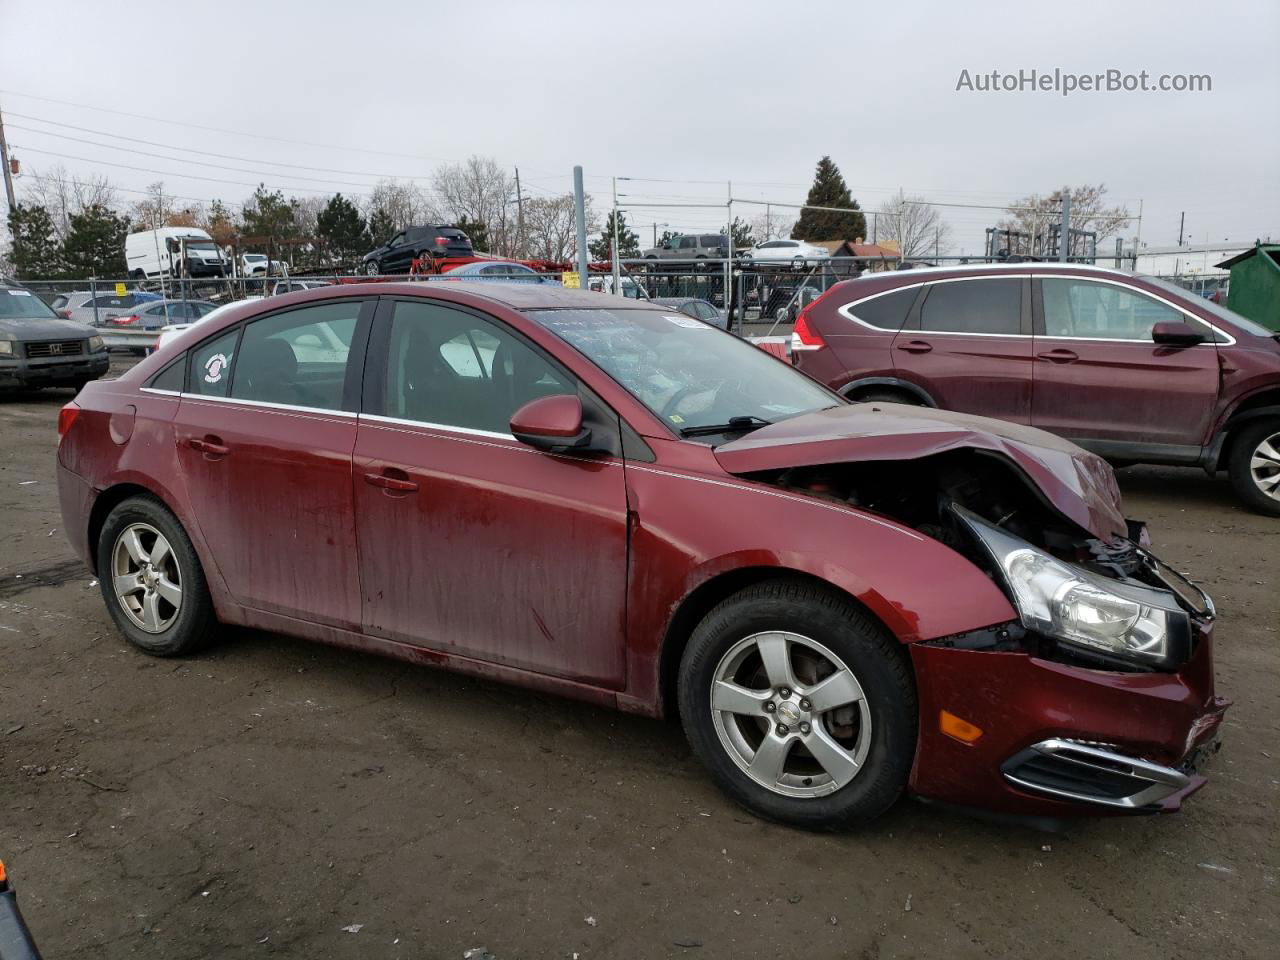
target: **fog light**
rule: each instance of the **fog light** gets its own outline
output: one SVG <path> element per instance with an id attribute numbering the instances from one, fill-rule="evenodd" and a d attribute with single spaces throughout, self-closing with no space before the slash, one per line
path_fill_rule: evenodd
<path id="1" fill-rule="evenodd" d="M 939 727 L 942 733 L 965 744 L 973 744 L 984 734 L 982 729 L 955 715 L 945 710 L 941 710 L 939 720 Z"/>

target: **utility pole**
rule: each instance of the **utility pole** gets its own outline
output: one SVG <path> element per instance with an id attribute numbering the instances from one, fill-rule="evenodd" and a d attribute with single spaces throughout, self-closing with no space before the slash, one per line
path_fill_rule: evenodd
<path id="1" fill-rule="evenodd" d="M 8 207 L 8 212 L 12 213 L 16 206 L 16 202 L 8 149 L 4 133 L 2 112 L 0 112 L 0 162 L 3 166 L 3 171 L 5 190 Z"/>
<path id="2" fill-rule="evenodd" d="M 587 275 L 588 271 L 588 255 L 586 239 L 585 198 L 583 182 L 583 170 L 580 165 L 574 167 L 574 179 L 576 218 L 576 243 L 577 265 L 579 276 L 579 284 L 582 289 L 588 289 Z"/>
<path id="3" fill-rule="evenodd" d="M 516 244 L 515 252 L 517 256 L 524 256 L 524 250 L 523 242 L 524 230 L 523 204 L 518 165 L 515 169 L 515 180 L 517 192 L 517 208 L 518 212 L 517 219 Z"/>
<path id="4" fill-rule="evenodd" d="M 613 200 L 613 221 L 611 258 L 612 264 L 613 292 L 615 296 L 622 296 L 619 256 L 619 232 L 617 196 L 616 184 L 617 180 L 616 176 L 612 178 Z"/>
<path id="5" fill-rule="evenodd" d="M 1180 224 L 1178 245 L 1180 248 L 1183 244 L 1185 221 L 1185 211 L 1183 211 L 1180 216 Z"/>
<path id="6" fill-rule="evenodd" d="M 1062 219 L 1059 240 L 1058 260 L 1066 263 L 1069 259 L 1071 198 L 1069 188 L 1064 186 L 1062 194 Z"/>

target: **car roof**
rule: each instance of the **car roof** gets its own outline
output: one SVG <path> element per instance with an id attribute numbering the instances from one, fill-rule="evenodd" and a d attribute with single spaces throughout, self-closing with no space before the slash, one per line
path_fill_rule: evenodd
<path id="1" fill-rule="evenodd" d="M 680 306 L 694 302 L 708 302 L 701 298 L 693 297 L 668 297 L 666 298 L 651 298 L 650 302 L 670 306 Z"/>
<path id="2" fill-rule="evenodd" d="M 439 288 L 461 291 L 517 310 L 562 309 L 656 309 L 650 302 L 619 297 L 588 290 L 566 288 L 550 284 L 505 284 L 474 280 L 460 280 L 449 284 L 396 283 L 385 284 L 391 288 L 401 288 L 405 293 L 428 294 Z"/>
<path id="3" fill-rule="evenodd" d="M 1024 272 L 1031 270 L 1060 270 L 1102 273 L 1129 278 L 1139 275 L 1132 271 L 1090 264 L 1040 260 L 1023 260 L 1014 262 L 957 264 L 916 268 L 889 272 L 916 275 L 977 273 Z"/>

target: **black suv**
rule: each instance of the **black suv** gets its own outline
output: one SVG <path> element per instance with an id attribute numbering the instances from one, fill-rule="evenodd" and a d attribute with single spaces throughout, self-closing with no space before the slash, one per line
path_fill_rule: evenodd
<path id="1" fill-rule="evenodd" d="M 472 245 L 465 233 L 455 227 L 436 225 L 410 226 L 399 232 L 388 242 L 365 255 L 362 265 L 364 274 L 372 276 L 409 272 L 412 260 L 416 259 L 475 256 Z"/>

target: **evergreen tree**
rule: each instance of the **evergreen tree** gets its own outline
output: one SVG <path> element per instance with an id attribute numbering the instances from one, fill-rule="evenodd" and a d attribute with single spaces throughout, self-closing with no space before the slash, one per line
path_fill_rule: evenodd
<path id="1" fill-rule="evenodd" d="M 286 200 L 280 191 L 268 192 L 261 183 L 243 209 L 244 231 L 247 237 L 260 238 L 259 243 L 276 244 L 294 237 L 297 231 L 295 202 Z"/>
<path id="2" fill-rule="evenodd" d="M 614 220 L 615 212 L 611 211 L 607 218 L 600 237 L 588 244 L 590 254 L 593 259 L 599 261 L 610 260 L 612 256 L 612 247 L 614 239 Z M 624 213 L 617 211 L 618 225 L 618 256 L 622 259 L 639 257 L 640 249 L 637 235 L 628 228 Z"/>
<path id="3" fill-rule="evenodd" d="M 755 245 L 755 241 L 751 225 L 736 216 L 730 226 L 732 241 L 732 246 L 735 251 L 747 250 Z M 725 230 L 721 229 L 721 234 L 725 235 Z"/>
<path id="4" fill-rule="evenodd" d="M 15 272 L 20 279 L 41 279 L 58 277 L 63 269 L 62 247 L 57 238 L 52 218 L 45 207 L 18 204 L 9 212 L 8 223 L 12 243 L 10 257 Z"/>
<path id="5" fill-rule="evenodd" d="M 489 230 L 487 224 L 479 221 L 468 219 L 465 215 L 456 222 L 455 227 L 466 234 L 471 243 L 473 250 L 478 251 L 488 252 L 490 244 Z"/>
<path id="6" fill-rule="evenodd" d="M 663 232 L 657 241 L 657 247 L 661 248 L 671 240 L 675 238 L 677 234 L 670 230 L 664 230 Z"/>
<path id="7" fill-rule="evenodd" d="M 124 249 L 125 238 L 129 230 L 128 219 L 119 215 L 100 204 L 93 204 L 70 217 L 68 233 L 63 252 L 66 268 L 71 275 L 77 278 L 94 276 L 107 278 L 124 277 L 127 271 Z"/>
<path id="8" fill-rule="evenodd" d="M 368 242 L 368 225 L 355 206 L 338 192 L 317 215 L 317 233 L 328 247 L 331 254 L 341 261 L 349 261 L 366 250 Z"/>
<path id="9" fill-rule="evenodd" d="M 852 199 L 849 189 L 838 168 L 828 156 L 823 156 L 817 165 L 814 181 L 806 200 L 807 205 L 848 209 L 855 212 L 845 214 L 827 210 L 804 209 L 791 234 L 792 239 L 816 241 L 849 240 L 866 237 L 866 220 L 856 201 Z"/>
<path id="10" fill-rule="evenodd" d="M 397 232 L 395 219 L 392 213 L 380 206 L 373 209 L 369 216 L 368 221 L 369 238 L 372 246 L 376 247 L 387 243 Z"/>

